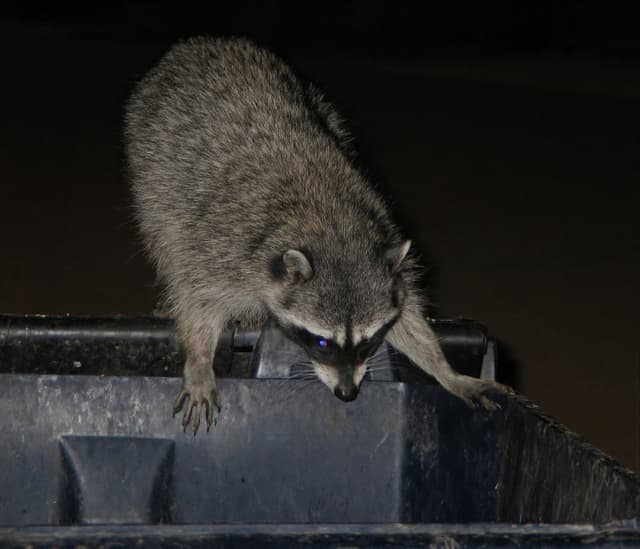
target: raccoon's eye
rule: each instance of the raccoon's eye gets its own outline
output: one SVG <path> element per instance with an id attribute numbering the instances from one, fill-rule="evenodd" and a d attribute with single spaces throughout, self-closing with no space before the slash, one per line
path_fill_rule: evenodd
<path id="1" fill-rule="evenodd" d="M 320 348 L 327 348 L 329 344 L 329 343 L 326 339 L 319 337 L 317 339 L 317 343 Z"/>

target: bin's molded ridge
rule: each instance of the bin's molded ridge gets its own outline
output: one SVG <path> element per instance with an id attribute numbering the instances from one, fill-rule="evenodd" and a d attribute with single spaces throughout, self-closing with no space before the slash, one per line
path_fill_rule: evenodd
<path id="1" fill-rule="evenodd" d="M 370 524 L 256 525 L 252 524 L 224 525 L 199 525 L 113 526 L 0 528 L 0 547 L 44 549 L 53 546 L 64 548 L 79 547 L 163 548 L 201 548 L 218 547 L 279 549 L 292 547 L 339 548 L 347 547 L 385 548 L 396 547 L 409 548 L 438 547 L 462 549 L 475 549 L 490 547 L 518 547 L 532 549 L 555 547 L 625 548 L 637 547 L 640 540 L 637 523 L 616 522 L 598 527 L 586 524 L 574 525 L 525 524 L 521 525 L 486 523 L 463 524 Z"/>

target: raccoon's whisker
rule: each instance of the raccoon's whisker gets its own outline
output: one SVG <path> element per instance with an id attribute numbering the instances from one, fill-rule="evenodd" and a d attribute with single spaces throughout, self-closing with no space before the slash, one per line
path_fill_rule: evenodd
<path id="1" fill-rule="evenodd" d="M 396 357 L 390 357 L 392 358 L 384 357 L 372 357 L 366 362 L 370 366 L 376 366 L 389 364 L 396 365 L 405 365 L 404 361 Z"/>
<path id="2" fill-rule="evenodd" d="M 391 361 L 379 362 L 375 363 L 371 364 L 371 363 L 367 364 L 368 369 L 369 368 L 396 368 L 404 366 L 406 366 L 406 363 L 397 361 L 393 361 L 389 360 Z"/>
<path id="3" fill-rule="evenodd" d="M 307 371 L 312 371 L 313 369 L 311 364 L 309 363 L 292 363 L 288 364 L 290 370 L 294 370 L 302 372 Z"/>
<path id="4" fill-rule="evenodd" d="M 402 361 L 394 360 L 390 360 L 392 361 L 383 361 L 376 363 L 372 364 L 373 367 L 391 367 L 389 366 L 398 367 L 405 367 L 409 365 L 406 362 Z"/>
<path id="5" fill-rule="evenodd" d="M 305 369 L 309 370 L 312 369 L 312 363 L 309 361 L 303 361 L 299 362 L 291 363 L 290 368 L 296 368 Z"/>
<path id="6" fill-rule="evenodd" d="M 380 346 L 374 353 L 371 357 L 372 358 L 374 358 L 379 357 L 383 355 L 387 355 L 386 349 L 382 346 Z"/>
<path id="7" fill-rule="evenodd" d="M 287 360 L 283 360 L 284 363 L 288 365 L 292 368 L 296 367 L 296 368 L 300 367 L 301 368 L 311 368 L 313 364 L 309 361 L 299 361 Z"/>
<path id="8" fill-rule="evenodd" d="M 381 367 L 373 368 L 367 368 L 367 373 L 380 372 L 387 372 L 390 370 L 398 370 L 398 366 L 379 366 Z"/>
<path id="9" fill-rule="evenodd" d="M 277 385 L 278 390 L 271 393 L 272 399 L 270 400 L 277 401 L 279 406 L 291 399 L 305 392 L 315 384 L 313 379 L 307 379 L 299 380 L 296 384 L 289 383 L 289 379 L 284 379 Z"/>
<path id="10" fill-rule="evenodd" d="M 317 378 L 313 379 L 304 379 L 294 384 L 288 384 L 288 388 L 287 393 L 289 395 L 289 399 L 295 395 L 298 395 L 305 391 L 312 389 L 316 384 L 315 382 Z"/>
<path id="11" fill-rule="evenodd" d="M 379 356 L 374 356 L 368 359 L 367 363 L 370 364 L 375 364 L 384 363 L 395 362 L 398 360 L 394 357 L 390 357 L 381 355 Z"/>
<path id="12" fill-rule="evenodd" d="M 300 350 L 293 350 L 289 348 L 278 348 L 273 351 L 273 352 L 279 354 L 287 354 L 292 355 L 303 356 L 305 355 L 304 351 Z"/>
<path id="13" fill-rule="evenodd" d="M 390 357 L 389 356 L 388 353 L 380 351 L 379 351 L 375 353 L 368 359 L 369 361 L 374 360 L 386 359 Z"/>
<path id="14" fill-rule="evenodd" d="M 287 379 L 291 380 L 306 379 L 314 379 L 316 376 L 316 374 L 312 372 L 306 372 L 302 373 L 298 373 L 290 375 Z"/>
<path id="15" fill-rule="evenodd" d="M 384 361 L 379 361 L 377 362 L 369 362 L 367 365 L 367 369 L 378 368 L 384 368 L 388 367 L 391 363 Z"/>

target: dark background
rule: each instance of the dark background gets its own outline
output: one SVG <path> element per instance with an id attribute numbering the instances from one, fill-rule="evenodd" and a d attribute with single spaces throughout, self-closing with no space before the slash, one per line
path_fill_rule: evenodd
<path id="1" fill-rule="evenodd" d="M 124 102 L 132 86 L 174 40 L 197 33 L 247 35 L 272 48 L 324 88 L 350 122 L 371 177 L 390 196 L 399 221 L 423 257 L 433 315 L 480 319 L 501 342 L 506 374 L 518 390 L 627 466 L 640 471 L 640 356 L 638 348 L 639 210 L 640 44 L 638 23 L 628 3 L 603 2 L 598 8 L 575 2 L 504 3 L 500 8 L 452 2 L 415 8 L 398 2 L 291 3 L 245 2 L 174 3 L 130 2 L 80 8 L 51 3 L 50 8 L 27 3 L 0 6 L 1 57 L 0 208 L 0 311 L 15 313 L 149 313 L 156 298 L 152 270 L 142 256 L 133 224 L 123 167 L 121 135 Z"/>

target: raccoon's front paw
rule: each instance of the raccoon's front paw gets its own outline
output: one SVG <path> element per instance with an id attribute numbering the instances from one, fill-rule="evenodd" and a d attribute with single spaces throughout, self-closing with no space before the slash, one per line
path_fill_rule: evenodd
<path id="1" fill-rule="evenodd" d="M 182 422 L 185 433 L 192 418 L 193 418 L 193 431 L 195 437 L 200 425 L 201 412 L 205 412 L 208 432 L 213 422 L 214 406 L 219 413 L 220 407 L 218 400 L 215 379 L 205 382 L 197 383 L 189 382 L 185 379 L 183 383 L 183 387 L 176 399 L 173 412 L 174 418 L 177 413 L 184 409 Z"/>
<path id="2" fill-rule="evenodd" d="M 498 404 L 483 394 L 488 391 L 493 391 L 505 394 L 514 394 L 513 389 L 507 386 L 491 380 L 484 380 L 462 375 L 457 375 L 454 379 L 449 382 L 446 388 L 453 394 L 460 398 L 469 406 L 473 408 L 477 408 L 481 406 L 488 410 L 493 411 L 502 407 Z"/>

